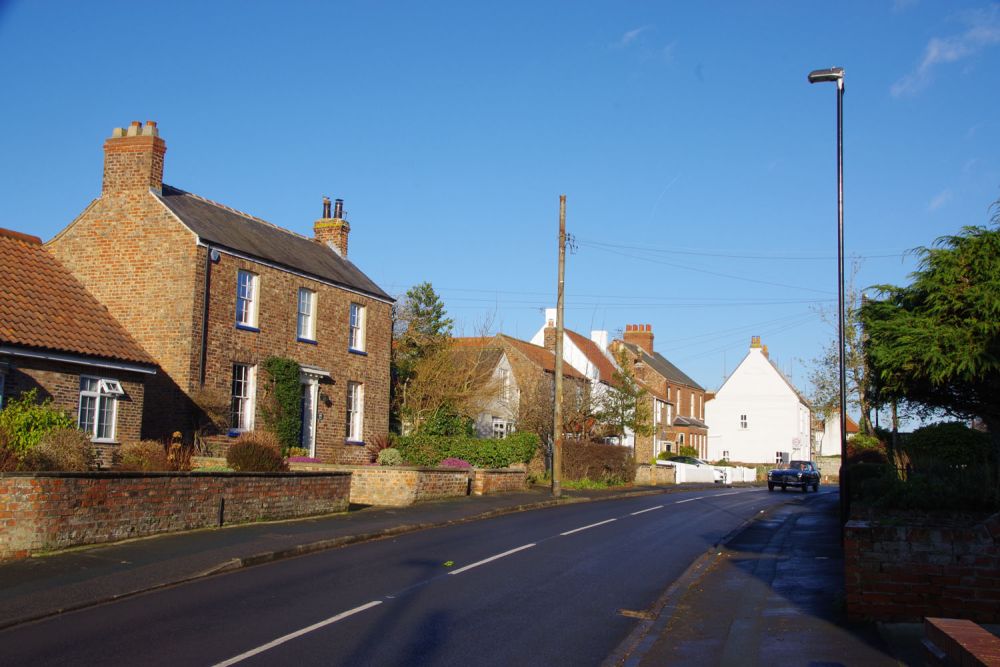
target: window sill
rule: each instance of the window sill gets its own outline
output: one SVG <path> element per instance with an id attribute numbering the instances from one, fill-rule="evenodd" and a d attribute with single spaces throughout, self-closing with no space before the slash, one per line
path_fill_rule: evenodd
<path id="1" fill-rule="evenodd" d="M 116 439 L 106 439 L 92 438 L 91 441 L 94 444 L 117 445 L 121 443 Z"/>
<path id="2" fill-rule="evenodd" d="M 318 341 L 311 339 L 299 337 L 297 337 L 297 342 L 302 343 L 313 345 L 318 345 Z"/>
<path id="3" fill-rule="evenodd" d="M 239 330 L 250 331 L 250 332 L 259 333 L 260 329 L 257 327 L 252 326 L 239 323 L 235 323 L 235 328 Z"/>
<path id="4" fill-rule="evenodd" d="M 361 356 L 368 356 L 368 355 L 367 351 L 350 348 L 348 350 L 349 353 Z"/>
<path id="5" fill-rule="evenodd" d="M 345 445 L 358 446 L 363 446 L 365 445 L 364 441 L 353 440 L 349 439 L 345 439 Z"/>

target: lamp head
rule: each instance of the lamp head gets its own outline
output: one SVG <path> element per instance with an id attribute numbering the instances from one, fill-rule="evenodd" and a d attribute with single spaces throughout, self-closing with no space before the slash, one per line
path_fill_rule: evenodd
<path id="1" fill-rule="evenodd" d="M 809 73 L 808 77 L 809 83 L 830 82 L 836 82 L 841 86 L 844 78 L 844 69 L 840 67 L 832 67 L 834 68 L 815 70 Z"/>

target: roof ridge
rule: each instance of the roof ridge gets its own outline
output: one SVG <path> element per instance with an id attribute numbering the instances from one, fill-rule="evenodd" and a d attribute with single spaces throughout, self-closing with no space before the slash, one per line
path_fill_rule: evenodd
<path id="1" fill-rule="evenodd" d="M 31 244 L 42 245 L 40 237 L 0 227 L 0 236 Z"/>
<path id="2" fill-rule="evenodd" d="M 172 186 L 165 184 L 166 186 L 178 192 L 235 214 L 247 219 L 270 227 L 301 239 L 308 240 L 314 240 L 312 238 L 298 233 L 276 224 L 235 208 L 229 206 L 197 194 Z"/>

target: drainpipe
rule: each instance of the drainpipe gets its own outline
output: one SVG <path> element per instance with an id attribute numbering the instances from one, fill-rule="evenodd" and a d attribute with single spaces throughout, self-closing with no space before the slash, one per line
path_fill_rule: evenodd
<path id="1" fill-rule="evenodd" d="M 200 370 L 199 374 L 200 386 L 204 387 L 206 375 L 208 322 L 211 273 L 211 265 L 219 256 L 218 251 L 214 250 L 211 246 L 206 246 L 206 260 L 204 276 L 204 295 L 201 348 L 200 355 Z"/>

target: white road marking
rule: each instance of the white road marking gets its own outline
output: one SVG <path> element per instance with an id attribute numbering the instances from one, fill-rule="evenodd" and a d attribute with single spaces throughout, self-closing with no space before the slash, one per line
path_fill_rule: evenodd
<path id="1" fill-rule="evenodd" d="M 535 546 L 535 543 L 530 543 L 490 557 L 463 567 L 449 572 L 450 575 L 455 575 L 479 566 L 501 558 L 523 550 Z"/>
<path id="2" fill-rule="evenodd" d="M 665 506 L 661 505 L 657 505 L 659 506 L 651 507 L 646 509 L 631 513 L 630 516 L 633 516 L 641 514 L 647 512 L 662 508 Z"/>
<path id="3" fill-rule="evenodd" d="M 294 632 L 283 636 L 268 643 L 224 661 L 217 664 L 213 667 L 227 667 L 259 654 L 318 629 L 337 622 L 353 615 L 381 604 L 381 601 L 373 601 L 347 611 Z"/>
<path id="4" fill-rule="evenodd" d="M 612 518 L 604 521 L 592 524 L 561 533 L 560 534 L 561 536 L 565 536 L 591 528 L 606 524 L 617 520 L 616 518 Z"/>
<path id="5" fill-rule="evenodd" d="M 697 498 L 692 498 L 675 502 L 674 504 L 680 504 L 694 501 L 703 499 L 705 497 L 695 497 Z"/>
<path id="6" fill-rule="evenodd" d="M 736 491 L 733 492 L 718 494 L 713 495 L 712 497 L 719 497 L 724 496 L 735 495 L 740 493 L 742 492 Z"/>

